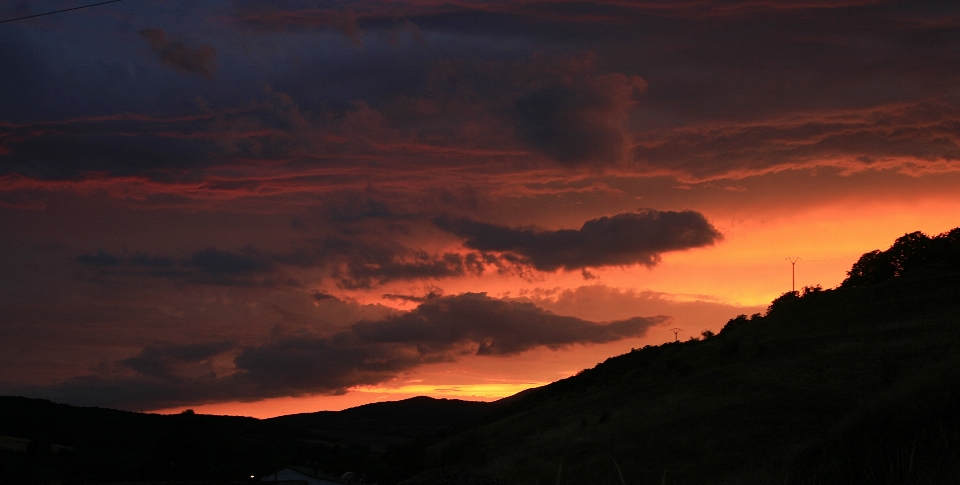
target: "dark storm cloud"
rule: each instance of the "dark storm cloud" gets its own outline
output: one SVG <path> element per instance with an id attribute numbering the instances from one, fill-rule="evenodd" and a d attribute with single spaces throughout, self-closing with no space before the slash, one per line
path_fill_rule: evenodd
<path id="1" fill-rule="evenodd" d="M 405 370 L 411 369 L 424 363 L 417 353 L 384 346 L 369 346 L 357 345 L 349 334 L 338 334 L 329 339 L 313 338 L 286 338 L 254 348 L 247 349 L 236 358 L 236 366 L 243 372 L 242 379 L 251 381 L 260 392 L 267 395 L 284 395 L 314 392 L 325 393 L 340 393 L 352 386 L 374 384 L 388 380 Z"/>
<path id="2" fill-rule="evenodd" d="M 950 161 L 948 148 L 932 136 L 908 146 L 893 133 L 874 133 L 879 143 L 839 140 L 837 149 L 777 149 L 777 131 L 755 130 L 747 136 L 688 138 L 682 130 L 735 121 L 786 121 L 799 110 L 851 109 L 955 92 L 956 73 L 941 67 L 956 63 L 956 7 L 890 2 L 610 2 L 390 2 L 236 1 L 225 22 L 203 27 L 184 25 L 182 31 L 199 40 L 192 44 L 170 37 L 168 27 L 138 31 L 164 63 L 188 72 L 212 76 L 218 54 L 202 39 L 240 35 L 236 50 L 222 53 L 251 63 L 209 83 L 170 75 L 145 86 L 145 73 L 129 65 L 134 51 L 120 50 L 109 61 L 84 57 L 61 69 L 80 73 L 83 79 L 58 75 L 54 52 L 18 33 L 2 33 L 3 86 L 18 94 L 0 100 L 8 113 L 32 113 L 30 125 L 0 125 L 0 171 L 40 178 L 146 175 L 159 179 L 187 177 L 207 182 L 197 193 L 243 187 L 250 193 L 273 193 L 268 183 L 250 175 L 258 161 L 286 162 L 322 158 L 322 165 L 361 163 L 429 164 L 518 167 L 536 165 L 529 155 L 490 154 L 492 147 L 517 153 L 527 148 L 569 167 L 603 167 L 637 158 L 630 167 L 642 173 L 668 173 L 690 178 L 737 176 L 747 166 L 753 173 L 814 164 L 817 157 L 837 153 L 849 159 L 900 156 L 904 163 Z M 426 42 L 439 33 L 445 41 L 431 49 L 377 44 L 344 53 L 304 47 L 304 37 L 277 37 L 276 45 L 263 46 L 260 37 L 237 27 L 284 32 L 327 26 L 358 40 L 365 29 L 384 32 L 415 27 Z M 187 112 L 198 98 L 218 97 L 221 105 L 207 120 L 163 125 L 142 120 L 84 121 L 50 128 L 37 121 L 38 113 L 126 113 Z M 237 180 L 211 180 L 206 170 L 226 166 L 238 167 Z M 262 93 L 264 81 L 285 93 L 267 101 L 242 104 Z M 542 59 L 571 59 L 592 52 L 595 59 L 589 68 Z M 464 70 L 458 79 L 440 79 L 434 74 L 455 65 Z M 275 63 L 260 64 L 260 49 L 279 53 Z M 471 165 L 465 154 L 481 157 L 488 163 Z M 290 164 L 277 169 L 294 173 L 305 166 Z M 647 82 L 650 86 L 639 105 L 636 98 Z M 874 149 L 843 149 L 858 143 Z M 948 95 L 942 104 L 957 107 Z M 923 124 L 905 127 L 924 132 Z"/>
<path id="3" fill-rule="evenodd" d="M 312 293 L 313 298 L 317 301 L 330 300 L 340 300 L 335 296 L 325 292 L 316 291 Z"/>
<path id="4" fill-rule="evenodd" d="M 370 240 L 334 236 L 310 241 L 310 252 L 301 259 L 304 263 L 331 267 L 333 277 L 343 289 L 369 289 L 392 281 L 403 280 L 434 279 L 482 273 L 487 264 L 494 264 L 480 255 L 473 253 L 464 255 L 456 253 L 432 253 L 419 249 L 411 248 L 390 240 Z"/>
<path id="5" fill-rule="evenodd" d="M 442 292 L 438 289 L 429 292 L 428 294 L 422 296 L 398 294 L 383 294 L 382 297 L 389 300 L 417 303 L 422 303 L 430 299 L 442 296 Z"/>
<path id="6" fill-rule="evenodd" d="M 216 61 L 217 56 L 216 49 L 207 43 L 196 47 L 190 47 L 177 40 L 168 39 L 166 32 L 162 29 L 153 28 L 141 30 L 137 32 L 148 41 L 153 51 L 164 62 L 183 71 L 204 76 L 212 79 L 217 68 Z"/>
<path id="7" fill-rule="evenodd" d="M 557 349 L 575 344 L 604 343 L 642 335 L 650 326 L 664 322 L 666 317 L 643 318 L 639 317 L 600 325 L 577 318 L 553 314 L 533 304 L 489 298 L 483 293 L 469 293 L 460 295 L 429 298 L 413 311 L 379 321 L 362 321 L 353 325 L 352 332 L 364 343 L 401 344 L 415 346 L 422 355 L 448 359 L 450 354 L 465 346 L 479 355 L 513 355 L 538 347 Z"/>
<path id="8" fill-rule="evenodd" d="M 492 270 L 500 274 L 525 274 L 532 268 L 542 271 L 572 270 L 596 267 L 641 264 L 654 267 L 663 253 L 711 245 L 722 239 L 722 235 L 699 213 L 691 211 L 676 212 L 647 209 L 589 220 L 580 228 L 551 231 L 534 228 L 510 228 L 463 218 L 436 217 L 431 221 L 435 227 L 464 239 L 463 246 L 474 251 L 460 252 L 432 252 L 395 241 L 386 232 L 371 231 L 356 223 L 371 220 L 379 224 L 414 221 L 420 217 L 374 211 L 369 217 L 349 218 L 350 225 L 334 227 L 340 233 L 318 238 L 302 238 L 291 241 L 292 248 L 285 251 L 264 252 L 249 247 L 234 252 L 209 247 L 181 259 L 140 253 L 129 256 L 118 256 L 102 250 L 77 256 L 76 261 L 90 268 L 93 274 L 81 274 L 85 279 L 115 282 L 128 277 L 153 277 L 172 278 L 189 283 L 234 286 L 300 286 L 299 282 L 285 275 L 285 268 L 324 269 L 340 288 L 352 290 L 375 288 L 391 282 L 432 280 L 479 275 Z M 400 225 L 393 230 L 405 233 L 419 229 L 414 225 Z"/>
<path id="9" fill-rule="evenodd" d="M 82 279 L 113 284 L 126 278 L 149 277 L 170 278 L 193 284 L 235 286 L 300 286 L 300 282 L 286 275 L 283 267 L 314 268 L 326 268 L 339 287 L 347 289 L 370 289 L 394 281 L 428 280 L 479 274 L 490 268 L 503 272 L 508 271 L 508 263 L 494 256 L 477 253 L 433 253 L 409 247 L 378 235 L 361 236 L 333 236 L 295 241 L 296 249 L 286 252 L 263 253 L 248 247 L 236 252 L 209 248 L 195 252 L 185 259 L 140 253 L 128 256 L 112 254 L 101 249 L 94 253 L 77 255 L 76 261 L 91 271 L 79 274 Z M 323 299 L 325 294 L 317 294 L 317 300 Z"/>
<path id="10" fill-rule="evenodd" d="M 628 143 L 628 136 L 624 127 L 627 111 L 635 104 L 634 95 L 646 89 L 646 82 L 638 76 L 612 75 L 583 77 L 579 82 L 553 83 L 536 89 L 516 101 L 521 137 L 534 148 L 565 165 L 579 165 L 587 163 L 606 165 L 616 163 L 624 157 Z"/>
<path id="11" fill-rule="evenodd" d="M 593 267 L 641 264 L 652 266 L 657 264 L 664 252 L 683 250 L 711 245 L 722 239 L 722 235 L 700 213 L 692 211 L 659 211 L 647 209 L 631 213 L 623 213 L 586 221 L 579 230 L 568 229 L 552 231 L 530 227 L 513 228 L 480 222 L 469 219 L 435 218 L 434 222 L 438 227 L 464 239 L 464 246 L 472 249 L 513 254 L 543 271 L 570 270 Z"/>
<path id="12" fill-rule="evenodd" d="M 464 355 L 509 356 L 537 348 L 559 349 L 575 345 L 597 344 L 642 336 L 650 327 L 668 322 L 668 316 L 638 317 L 604 323 L 597 323 L 573 317 L 558 315 L 530 303 L 495 299 L 479 292 L 452 296 L 430 296 L 412 311 L 378 320 L 360 320 L 346 330 L 327 336 L 300 336 L 282 337 L 263 344 L 239 349 L 229 341 L 188 344 L 159 343 L 145 347 L 138 355 L 119 362 L 123 367 L 136 371 L 137 375 L 91 375 L 75 378 L 54 386 L 30 388 L 29 394 L 49 397 L 67 403 L 107 406 L 129 409 L 158 408 L 195 403 L 255 399 L 311 393 L 340 393 L 353 386 L 377 384 L 392 379 L 402 372 L 431 363 L 456 361 Z M 234 354 L 234 369 L 217 375 L 212 360 Z"/>
<path id="13" fill-rule="evenodd" d="M 619 2 L 362 2 L 238 1 L 224 24 L 184 31 L 199 39 L 193 45 L 173 38 L 161 28 L 138 31 L 165 63 L 193 73 L 212 75 L 216 53 L 199 44 L 217 34 L 238 35 L 243 48 L 219 53 L 250 63 L 210 82 L 171 75 L 144 89 L 142 75 L 123 54 L 111 60 L 117 75 L 99 65 L 77 63 L 68 67 L 86 75 L 82 89 L 56 73 L 43 46 L 9 33 L 0 44 L 0 59 L 8 59 L 13 69 L 0 75 L 20 96 L 3 98 L 18 114 L 22 103 L 35 105 L 31 124 L 0 124 L 0 172 L 42 179 L 144 176 L 160 181 L 202 181 L 191 197 L 228 193 L 264 196 L 281 190 L 306 191 L 321 184 L 276 187 L 277 180 L 294 185 L 289 175 L 318 167 L 465 166 L 480 172 L 523 171 L 549 159 L 569 168 L 605 169 L 614 164 L 642 174 L 667 174 L 687 179 L 732 177 L 815 165 L 824 157 L 842 157 L 859 171 L 872 165 L 855 161 L 887 159 L 904 166 L 953 167 L 954 140 L 937 136 L 938 124 L 903 124 L 918 137 L 898 136 L 899 131 L 833 132 L 829 126 L 797 146 L 783 144 L 778 135 L 797 136 L 790 120 L 799 114 L 839 112 L 943 96 L 935 103 L 955 109 L 956 73 L 941 67 L 956 63 L 956 8 L 925 8 L 893 2 Z M 425 42 L 442 35 L 444 45 L 422 46 L 367 41 L 367 47 L 340 52 L 306 46 L 302 31 L 328 26 L 359 40 L 365 30 L 387 32 L 399 25 L 416 26 Z M 51 112 L 111 113 L 115 120 L 84 118 L 57 125 L 36 121 L 40 106 Z M 132 113 L 189 112 L 203 112 L 193 120 L 152 120 Z M 260 36 L 236 27 L 277 31 L 277 45 L 263 46 Z M 720 134 L 716 127 L 750 125 L 763 128 Z M 279 60 L 259 64 L 266 51 L 272 49 Z M 276 178 L 258 177 L 268 162 Z M 264 82 L 278 90 L 264 95 Z"/>
<path id="14" fill-rule="evenodd" d="M 234 348 L 234 344 L 227 341 L 221 342 L 210 342 L 194 344 L 180 345 L 167 342 L 162 342 L 147 346 L 139 355 L 121 361 L 122 364 L 145 376 L 175 377 L 181 366 L 200 363 Z"/>

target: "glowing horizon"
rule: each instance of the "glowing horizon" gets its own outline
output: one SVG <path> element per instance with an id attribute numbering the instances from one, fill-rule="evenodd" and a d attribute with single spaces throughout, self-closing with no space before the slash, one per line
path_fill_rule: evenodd
<path id="1" fill-rule="evenodd" d="M 417 395 L 491 400 L 571 375 L 633 348 L 673 341 L 675 326 L 689 339 L 738 315 L 763 312 L 771 300 L 791 289 L 790 257 L 797 257 L 796 286 L 836 287 L 859 256 L 918 229 L 932 236 L 960 225 L 960 80 L 955 65 L 957 10 L 947 4 L 918 10 L 908 2 L 693 4 L 492 0 L 482 7 L 421 0 L 340 5 L 212 0 L 171 8 L 155 2 L 127 2 L 6 23 L 0 33 L 3 96 L 0 100 L 0 330 L 0 393 L 130 410 L 197 411 L 261 416 L 334 409 Z M 0 18 L 25 17 L 70 1 L 0 7 Z"/>

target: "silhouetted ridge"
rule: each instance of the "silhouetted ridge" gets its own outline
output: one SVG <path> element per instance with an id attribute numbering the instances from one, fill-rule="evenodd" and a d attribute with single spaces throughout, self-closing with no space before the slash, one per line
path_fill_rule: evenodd
<path id="1" fill-rule="evenodd" d="M 281 425 L 304 428 L 316 428 L 332 430 L 348 429 L 353 431 L 366 430 L 384 430 L 400 428 L 426 427 L 433 430 L 448 427 L 454 427 L 477 422 L 492 407 L 491 403 L 450 399 L 437 399 L 424 396 L 420 396 L 399 401 L 372 403 L 338 411 L 324 411 L 280 416 L 267 420 Z"/>
<path id="2" fill-rule="evenodd" d="M 483 426 L 448 438 L 429 449 L 431 459 L 520 484 L 559 482 L 565 485 L 605 483 L 712 483 L 749 484 L 800 483 L 958 483 L 960 472 L 960 360 L 960 228 L 931 238 L 917 232 L 898 238 L 889 250 L 868 253 L 850 270 L 850 278 L 837 288 L 825 289 L 816 284 L 776 297 L 764 314 L 740 315 L 728 321 L 720 332 L 638 349 L 609 359 L 574 376 L 531 390 L 488 415 Z"/>

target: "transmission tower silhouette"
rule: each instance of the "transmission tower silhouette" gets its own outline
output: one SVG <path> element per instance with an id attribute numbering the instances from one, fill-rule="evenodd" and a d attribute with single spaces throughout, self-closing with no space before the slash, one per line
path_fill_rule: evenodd
<path id="1" fill-rule="evenodd" d="M 792 292 L 796 292 L 795 285 L 795 263 L 802 259 L 799 257 L 787 257 L 786 260 L 791 263 L 792 267 Z"/>
<path id="2" fill-rule="evenodd" d="M 683 330 L 680 328 L 672 328 L 671 330 L 675 335 L 675 342 L 677 342 L 679 341 L 678 336 L 679 332 Z"/>

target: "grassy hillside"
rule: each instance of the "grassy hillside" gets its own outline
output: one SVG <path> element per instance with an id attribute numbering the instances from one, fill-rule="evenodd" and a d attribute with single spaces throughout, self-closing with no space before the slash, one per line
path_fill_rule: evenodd
<path id="1" fill-rule="evenodd" d="M 788 293 L 775 300 L 766 315 L 732 319 L 718 335 L 694 341 L 643 348 L 611 359 L 576 376 L 541 388 L 503 409 L 485 425 L 439 443 L 428 450 L 432 464 L 481 472 L 518 484 L 763 483 L 960 483 L 960 267 L 948 244 L 936 244 L 937 255 L 913 254 L 913 263 L 891 272 L 886 265 L 901 264 L 904 258 L 886 257 L 903 249 L 895 244 L 889 251 L 868 253 L 849 280 L 837 290 L 806 289 L 801 293 Z M 877 264 L 884 277 L 871 274 Z"/>

